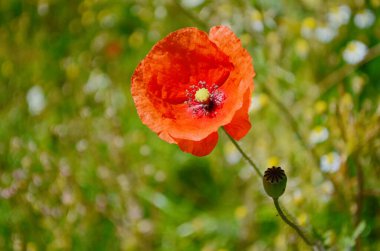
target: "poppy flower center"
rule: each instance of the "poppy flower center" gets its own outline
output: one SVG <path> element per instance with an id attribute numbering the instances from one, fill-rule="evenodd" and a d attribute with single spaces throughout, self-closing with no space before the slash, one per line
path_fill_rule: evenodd
<path id="1" fill-rule="evenodd" d="M 219 86 L 215 84 L 209 85 L 204 81 L 199 81 L 197 85 L 191 85 L 189 89 L 186 90 L 187 101 L 185 102 L 188 106 L 190 111 L 194 116 L 199 118 L 204 116 L 211 117 L 215 117 L 219 109 L 223 106 L 224 101 L 226 98 L 224 92 L 220 90 L 218 90 Z"/>
<path id="2" fill-rule="evenodd" d="M 210 99 L 210 94 L 208 90 L 209 89 L 203 88 L 199 89 L 198 89 L 195 94 L 195 100 L 198 102 L 202 103 L 208 101 L 209 97 Z"/>

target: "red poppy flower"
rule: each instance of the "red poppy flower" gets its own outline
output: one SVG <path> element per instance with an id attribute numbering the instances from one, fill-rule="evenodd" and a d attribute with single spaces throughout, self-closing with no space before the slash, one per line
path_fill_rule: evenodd
<path id="1" fill-rule="evenodd" d="M 218 138 L 218 128 L 222 126 L 234 139 L 239 140 L 246 135 L 251 126 L 248 115 L 253 85 L 254 70 L 252 64 L 252 59 L 248 52 L 243 48 L 240 41 L 228 27 L 222 26 L 212 27 L 208 34 L 195 28 L 184 28 L 170 34 L 155 45 L 145 58 L 138 66 L 133 74 L 131 92 L 139 115 L 143 123 L 156 133 L 162 139 L 170 143 L 178 144 L 181 150 L 197 156 L 203 156 L 209 154 L 217 144 Z"/>

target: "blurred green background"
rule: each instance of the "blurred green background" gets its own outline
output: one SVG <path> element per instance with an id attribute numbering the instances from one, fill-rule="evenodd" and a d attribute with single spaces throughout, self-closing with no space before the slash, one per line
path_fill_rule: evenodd
<path id="1" fill-rule="evenodd" d="M 253 127 L 240 144 L 259 165 L 262 171 L 273 165 L 281 165 L 288 173 L 288 188 L 281 202 L 302 227 L 332 250 L 380 250 L 380 136 L 380 44 L 380 0 L 324 1 L 313 0 L 281 1 L 135 0 L 0 0 L 0 250 L 184 250 L 221 251 L 244 250 L 308 250 L 297 234 L 280 220 L 269 198 L 264 195 L 261 182 L 222 132 L 217 148 L 208 157 L 196 158 L 161 140 L 139 121 L 130 93 L 130 78 L 134 69 L 157 41 L 176 29 L 192 26 L 208 31 L 212 25 L 229 25 L 252 55 L 257 75 L 250 114 Z"/>

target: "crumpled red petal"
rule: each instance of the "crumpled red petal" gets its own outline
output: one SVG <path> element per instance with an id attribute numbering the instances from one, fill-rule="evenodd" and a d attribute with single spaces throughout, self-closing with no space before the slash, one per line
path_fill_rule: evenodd
<path id="1" fill-rule="evenodd" d="M 182 151 L 193 154 L 194 155 L 200 157 L 205 156 L 211 153 L 211 152 L 215 147 L 218 141 L 218 134 L 219 133 L 216 132 L 212 133 L 204 139 L 200 141 L 182 140 L 178 140 L 178 145 Z"/>

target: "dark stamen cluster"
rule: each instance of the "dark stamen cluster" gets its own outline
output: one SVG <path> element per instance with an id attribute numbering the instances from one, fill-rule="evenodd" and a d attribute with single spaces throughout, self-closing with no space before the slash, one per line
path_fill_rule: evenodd
<path id="1" fill-rule="evenodd" d="M 265 172 L 264 175 L 264 179 L 268 182 L 273 183 L 277 183 L 286 177 L 284 170 L 279 167 L 272 166 L 272 168 L 268 168 Z"/>
<path id="2" fill-rule="evenodd" d="M 198 85 L 193 85 L 186 91 L 186 95 L 188 99 L 185 102 L 189 107 L 194 117 L 198 117 L 199 118 L 204 116 L 211 117 L 215 117 L 218 109 L 222 107 L 225 99 L 226 99 L 225 95 L 222 91 L 218 90 L 219 86 L 215 84 L 209 85 L 204 81 L 199 81 Z M 195 95 L 197 91 L 202 88 L 206 88 L 209 91 L 210 95 L 209 99 L 205 102 L 199 102 L 195 99 Z"/>

